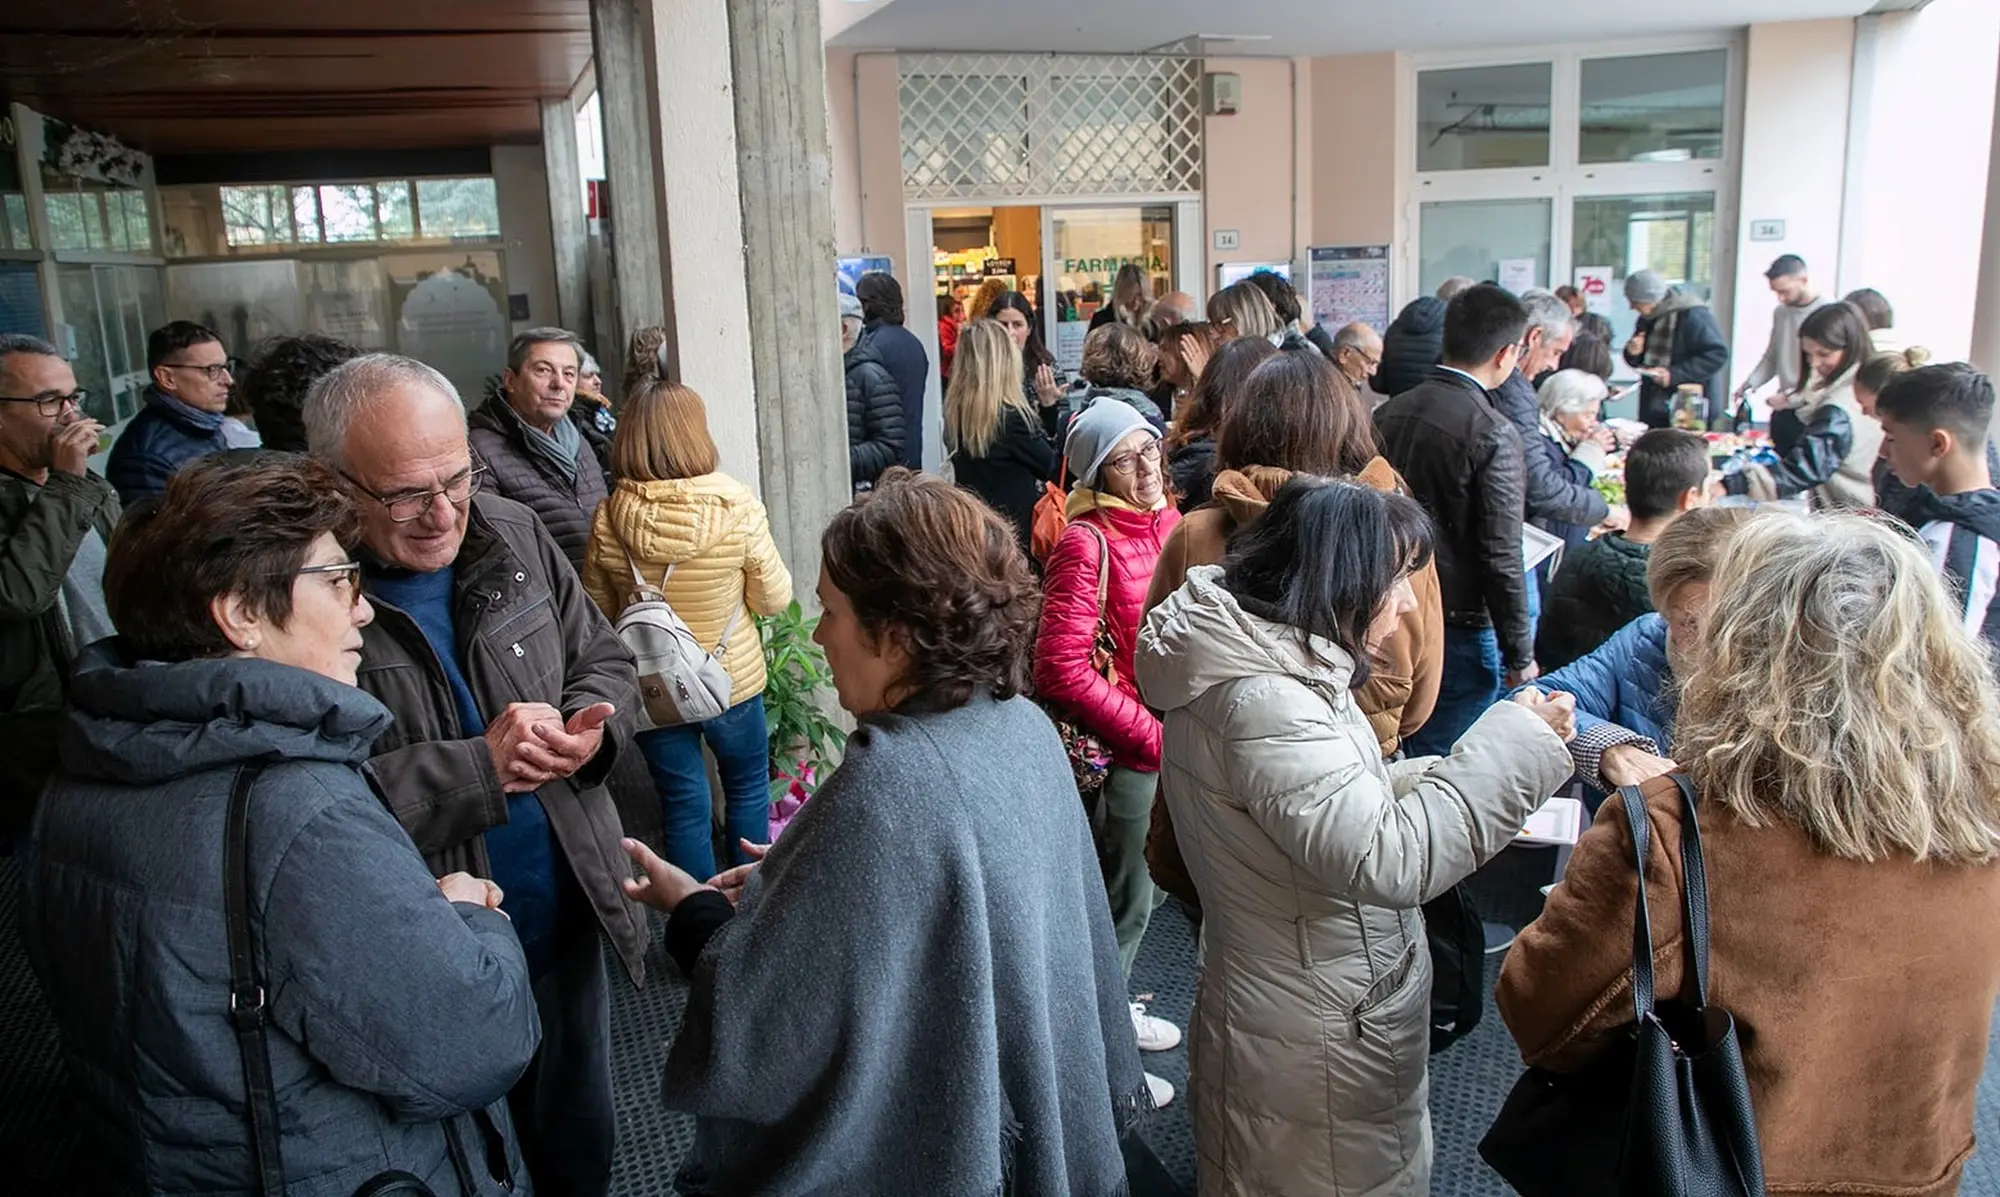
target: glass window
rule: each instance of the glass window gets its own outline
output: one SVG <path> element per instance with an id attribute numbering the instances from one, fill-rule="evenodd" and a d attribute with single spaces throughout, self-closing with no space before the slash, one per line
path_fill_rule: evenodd
<path id="1" fill-rule="evenodd" d="M 319 188 L 319 199 L 324 221 L 325 235 L 327 242 L 374 241 L 379 239 L 374 210 L 374 187 L 369 184 L 353 185 L 326 185 Z"/>
<path id="2" fill-rule="evenodd" d="M 405 240 L 413 238 L 415 234 L 410 187 L 408 180 L 378 182 L 375 186 L 377 207 L 381 236 L 385 240 Z"/>
<path id="3" fill-rule="evenodd" d="M 100 192 L 85 190 L 77 194 L 80 218 L 86 248 L 99 250 L 109 248 L 104 215 L 104 195 Z"/>
<path id="4" fill-rule="evenodd" d="M 62 192 L 51 191 L 45 194 L 45 202 L 50 228 L 51 248 L 59 250 L 87 248 L 81 196 L 74 191 Z"/>
<path id="5" fill-rule="evenodd" d="M 1624 296 L 1623 279 L 1640 269 L 1653 269 L 1671 284 L 1690 288 L 1705 301 L 1712 298 L 1714 286 L 1715 195 L 1710 192 L 1581 198 L 1575 202 L 1573 242 L 1574 280 L 1590 309 L 1611 321 L 1614 371 L 1621 377 L 1632 376 L 1618 352 L 1635 331 L 1637 318 Z M 1609 277 L 1600 292 L 1588 280 Z"/>
<path id="6" fill-rule="evenodd" d="M 500 230 L 494 181 L 489 177 L 447 179 L 426 179 L 417 181 L 417 205 L 422 237 L 428 239 L 500 236 Z"/>
<path id="7" fill-rule="evenodd" d="M 1058 370 L 1073 374 L 1080 370 L 1083 344 L 1091 317 L 1108 302 L 1117 271 L 1127 263 L 1138 263 L 1146 272 L 1150 296 L 1164 295 L 1178 289 L 1173 270 L 1175 239 L 1173 206 L 1156 206 L 1089 209 L 1057 209 L 1050 218 L 1053 243 L 1049 274 L 1055 283 L 1043 288 L 1043 313 L 1055 315 L 1055 342 L 1046 346 L 1056 357 Z"/>
<path id="8" fill-rule="evenodd" d="M 71 365 L 79 385 L 90 393 L 83 413 L 108 425 L 117 424 L 118 417 L 111 388 L 112 381 L 93 268 L 87 265 L 57 265 L 57 282 L 62 301 L 64 321 L 74 331 L 76 350 Z"/>
<path id="9" fill-rule="evenodd" d="M 1553 64 L 1545 63 L 1424 71 L 1418 75 L 1417 169 L 1421 171 L 1510 168 L 1549 165 Z"/>
<path id="10" fill-rule="evenodd" d="M 146 195 L 142 190 L 121 188 L 105 194 L 111 231 L 110 247 L 132 253 L 152 253 L 154 246 L 150 212 Z"/>
<path id="11" fill-rule="evenodd" d="M 291 241 L 291 222 L 286 207 L 289 198 L 284 186 L 258 186 L 236 187 L 220 187 L 225 238 L 229 246 L 283 244 Z"/>
<path id="12" fill-rule="evenodd" d="M 11 192 L 0 197 L 0 212 L 4 212 L 7 236 L 0 245 L 12 249 L 33 249 L 32 230 L 25 193 Z"/>
<path id="13" fill-rule="evenodd" d="M 291 189 L 291 210 L 295 237 L 298 242 L 307 244 L 318 243 L 322 237 L 319 200 L 317 188 L 308 186 L 296 186 Z"/>
<path id="14" fill-rule="evenodd" d="M 1497 281 L 1515 290 L 1549 286 L 1553 200 L 1546 198 L 1425 203 L 1421 205 L 1419 294 L 1432 294 L 1448 278 L 1461 275 L 1477 281 Z"/>
<path id="15" fill-rule="evenodd" d="M 1584 163 L 1681 161 L 1722 158 L 1727 51 L 1720 50 L 1584 60 L 1581 69 L 1580 160 Z"/>

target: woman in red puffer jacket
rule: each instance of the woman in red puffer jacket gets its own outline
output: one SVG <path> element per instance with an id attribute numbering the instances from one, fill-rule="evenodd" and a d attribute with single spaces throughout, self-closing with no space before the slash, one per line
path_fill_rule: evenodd
<path id="1" fill-rule="evenodd" d="M 1143 856 L 1161 756 L 1161 723 L 1140 699 L 1132 674 L 1135 642 L 1151 577 L 1165 540 L 1180 518 L 1166 496 L 1159 433 L 1136 409 L 1116 399 L 1100 398 L 1073 418 L 1065 442 L 1066 459 L 1078 480 L 1067 501 L 1069 524 L 1046 562 L 1043 609 L 1036 649 L 1035 684 L 1040 698 L 1067 712 L 1108 747 L 1113 762 L 1091 813 L 1123 968 L 1128 978 L 1157 896 Z M 1179 1030 L 1134 1006 L 1135 1032 L 1143 1049 L 1166 1050 L 1179 1043 Z M 1099 623 L 1098 578 L 1108 569 L 1103 618 L 1114 647 L 1115 685 L 1091 667 Z M 1157 1106 L 1172 1099 L 1172 1086 L 1149 1075 Z"/>

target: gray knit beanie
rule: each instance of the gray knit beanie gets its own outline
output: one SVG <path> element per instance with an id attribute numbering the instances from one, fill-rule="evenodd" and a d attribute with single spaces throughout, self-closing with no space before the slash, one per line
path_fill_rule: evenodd
<path id="1" fill-rule="evenodd" d="M 1654 270 L 1640 270 L 1626 278 L 1623 290 L 1629 302 L 1655 304 L 1666 298 L 1669 287 L 1665 279 Z"/>
<path id="2" fill-rule="evenodd" d="M 1096 489 L 1102 465 L 1119 443 L 1134 431 L 1143 430 L 1157 436 L 1150 423 L 1130 404 L 1107 397 L 1100 397 L 1072 419 L 1065 442 L 1065 454 L 1068 466 L 1083 486 Z"/>

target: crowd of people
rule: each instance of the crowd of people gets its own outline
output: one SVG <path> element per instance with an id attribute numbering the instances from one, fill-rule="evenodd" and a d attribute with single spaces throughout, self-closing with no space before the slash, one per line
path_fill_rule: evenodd
<path id="1" fill-rule="evenodd" d="M 702 395 L 674 377 L 661 328 L 634 332 L 615 406 L 581 341 L 556 327 L 522 332 L 486 393 L 468 400 L 428 364 L 307 334 L 262 345 L 240 374 L 213 330 L 178 321 L 152 335 L 146 404 L 93 472 L 104 431 L 58 350 L 32 337 L 0 337 L 0 832 L 22 859 L 25 942 L 63 1045 L 93 1192 L 607 1193 L 617 1146 L 607 957 L 643 983 L 652 936 L 692 987 L 665 1063 L 660 1100 L 697 1118 L 686 1193 L 1125 1194 L 1136 1126 L 1180 1095 L 1141 1060 L 1185 1042 L 1202 1194 L 1425 1193 L 1432 1164 L 1426 1057 L 1442 1045 L 1427 908 L 1505 850 L 1550 797 L 1574 785 L 1595 815 L 1541 913 L 1507 952 L 1497 1003 L 1527 1063 L 1559 1073 L 1590 1067 L 1631 1029 L 1630 928 L 1643 908 L 1661 946 L 1683 939 L 1682 781 L 1696 787 L 1711 915 L 1707 983 L 1737 1021 L 1770 1191 L 1948 1194 L 1973 1147 L 1973 1098 L 2000 983 L 2000 929 L 1964 915 L 2000 897 L 2000 517 L 1987 376 L 1909 345 L 1877 292 L 1825 302 L 1791 257 L 1772 264 L 1772 343 L 1732 396 L 1774 384 L 1768 460 L 1724 471 L 1687 415 L 1720 423 L 1730 355 L 1702 298 L 1645 270 L 1626 280 L 1642 434 L 1606 422 L 1612 331 L 1578 296 L 1453 279 L 1380 329 L 1311 327 L 1289 282 L 1262 273 L 1195 304 L 1120 270 L 1067 378 L 1043 343 L 1035 303 L 1004 285 L 937 305 L 944 362 L 930 362 L 893 277 L 865 275 L 840 311 L 853 500 L 823 531 L 820 576 L 794 580 L 754 489 L 723 471 Z M 839 762 L 774 842 L 762 617 L 781 612 L 809 588 L 838 703 L 857 725 Z M 1150 920 L 1169 894 L 1199 926 L 1199 997 L 1187 1029 L 1153 1015 L 1130 982 Z M 621 759 L 651 776 L 664 830 L 653 845 L 629 836 L 608 786 Z M 926 388 L 943 377 L 944 477 L 922 472 Z M 684 671 L 634 647 L 662 618 L 695 650 Z M 1625 808 L 1641 802 L 1660 849 L 1638 868 Z M 720 677 L 703 716 L 659 694 Z M 1663 947 L 1660 993 L 1701 984 Z M 1623 500 L 1596 485 L 1618 457 Z"/>

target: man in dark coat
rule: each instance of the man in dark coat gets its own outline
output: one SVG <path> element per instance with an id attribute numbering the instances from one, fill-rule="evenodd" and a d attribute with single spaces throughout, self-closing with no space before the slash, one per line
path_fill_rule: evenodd
<path id="1" fill-rule="evenodd" d="M 53 345 L 32 336 L 0 335 L 0 745 L 0 847 L 26 830 L 36 800 L 55 765 L 55 725 L 67 697 L 71 669 L 83 648 L 114 633 L 105 605 L 101 579 L 107 546 L 122 510 L 112 486 L 86 468 L 89 456 L 95 453 L 104 427 L 79 411 L 80 395 L 72 369 Z"/>
<path id="2" fill-rule="evenodd" d="M 1524 486 L 1523 446 L 1519 432 L 1493 405 L 1491 391 L 1514 372 L 1528 317 L 1518 299 L 1497 286 L 1479 285 L 1466 290 L 1448 305 L 1442 329 L 1443 360 L 1423 383 L 1377 408 L 1375 421 L 1384 454 L 1434 520 L 1436 559 L 1445 615 L 1443 680 L 1431 720 L 1405 742 L 1411 755 L 1442 755 L 1503 690 L 1537 677 L 1523 558 Z"/>
<path id="3" fill-rule="evenodd" d="M 856 492 L 870 489 L 883 472 L 903 462 L 907 434 L 901 389 L 876 348 L 862 335 L 863 321 L 859 301 L 853 296 L 841 296 L 841 304 L 846 400 L 850 447 L 851 484 Z"/>
<path id="4" fill-rule="evenodd" d="M 926 391 L 932 368 L 923 343 L 905 327 L 904 296 L 895 276 L 881 272 L 864 273 L 856 285 L 856 297 L 860 303 L 864 322 L 862 337 L 870 346 L 896 382 L 900 396 L 904 435 L 900 463 L 913 470 L 922 470 L 923 437 Z"/>
<path id="5" fill-rule="evenodd" d="M 1698 384 L 1709 402 L 1708 420 L 1720 415 L 1724 371 L 1729 361 L 1729 348 L 1710 309 L 1699 297 L 1682 287 L 1670 287 L 1658 273 L 1644 269 L 1627 278 L 1624 287 L 1628 302 L 1640 318 L 1634 336 L 1624 349 L 1623 359 L 1637 370 L 1642 380 L 1638 416 L 1651 427 L 1667 427 L 1671 414 L 1671 404 L 1679 386 Z"/>
<path id="6" fill-rule="evenodd" d="M 1400 312 L 1383 336 L 1379 366 L 1371 381 L 1372 388 L 1381 396 L 1392 397 L 1418 386 L 1439 362 L 1442 350 L 1442 333 L 1446 302 L 1432 296 L 1424 296 L 1413 301 Z"/>
<path id="7" fill-rule="evenodd" d="M 629 872 L 617 810 L 604 783 L 629 743 L 640 702 L 632 659 L 541 522 L 526 506 L 481 490 L 459 400 L 443 375 L 412 359 L 374 353 L 345 363 L 315 388 L 304 415 L 312 452 L 340 470 L 362 498 L 363 586 L 376 614 L 365 630 L 357 685 L 388 707 L 395 721 L 373 746 L 372 766 L 384 801 L 438 875 L 462 870 L 495 881 L 526 955 L 544 1035 L 535 1061 L 508 1098 L 538 1192 L 602 1196 L 608 1191 L 616 1137 L 610 1052 L 609 988 L 601 937 L 606 934 L 635 983 L 643 978 L 646 928 L 621 888 Z"/>
<path id="8" fill-rule="evenodd" d="M 1566 304 L 1546 290 L 1531 290 L 1519 297 L 1530 318 L 1518 366 L 1493 393 L 1494 405 L 1509 419 L 1523 438 L 1526 472 L 1525 516 L 1546 530 L 1555 531 L 1559 525 L 1587 530 L 1604 522 L 1610 513 L 1607 503 L 1588 481 L 1580 480 L 1542 449 L 1541 412 L 1536 389 L 1528 380 L 1554 367 L 1572 341 L 1574 320 Z"/>
<path id="9" fill-rule="evenodd" d="M 125 505 L 160 495 L 170 474 L 189 460 L 229 448 L 222 426 L 233 382 L 228 356 L 216 332 L 191 321 L 173 321 L 149 334 L 146 358 L 151 382 L 144 394 L 145 405 L 119 436 L 106 463 L 106 475 Z"/>
<path id="10" fill-rule="evenodd" d="M 580 572 L 596 506 L 606 497 L 605 473 L 595 451 L 571 416 L 584 350 L 572 333 L 556 328 L 536 328 L 516 336 L 510 348 L 508 366 L 498 387 L 469 419 L 472 448 L 489 472 L 482 486 L 533 509 L 575 569 Z"/>

